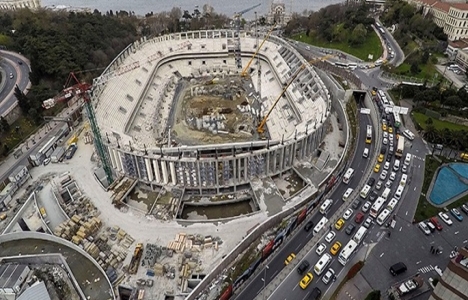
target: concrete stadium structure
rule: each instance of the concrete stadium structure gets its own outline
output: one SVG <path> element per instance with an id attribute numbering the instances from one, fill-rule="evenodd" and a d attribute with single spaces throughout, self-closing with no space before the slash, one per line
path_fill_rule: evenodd
<path id="1" fill-rule="evenodd" d="M 256 127 L 251 128 L 251 135 L 241 141 L 231 142 L 228 137 L 224 142 L 204 142 L 188 144 L 178 143 L 174 144 L 171 135 L 171 124 L 177 103 L 173 100 L 179 92 L 182 79 L 227 77 L 240 74 L 235 65 L 233 52 L 235 40 L 240 38 L 243 67 L 249 61 L 256 49 L 256 38 L 243 31 L 238 38 L 231 30 L 216 30 L 178 33 L 149 39 L 143 39 L 127 47 L 94 82 L 92 96 L 96 116 L 113 169 L 118 173 L 134 178 L 150 186 L 165 186 L 169 185 L 183 187 L 186 192 L 199 194 L 226 192 L 234 192 L 254 179 L 280 174 L 292 168 L 297 162 L 309 160 L 316 152 L 326 133 L 323 125 L 327 123 L 330 116 L 331 104 L 330 94 L 322 80 L 306 60 L 283 39 L 271 35 L 258 54 L 261 62 L 261 97 L 256 93 L 258 72 L 254 69 L 248 84 L 253 91 L 246 96 L 250 105 L 248 113 L 259 121 L 269 110 L 293 74 L 302 69 L 270 115 L 266 124 L 268 134 L 265 138 L 256 137 Z"/>
<path id="2" fill-rule="evenodd" d="M 0 1 L 0 10 L 15 10 L 24 8 L 35 9 L 40 8 L 41 6 L 40 0 L 2 0 L 4 1 Z"/>

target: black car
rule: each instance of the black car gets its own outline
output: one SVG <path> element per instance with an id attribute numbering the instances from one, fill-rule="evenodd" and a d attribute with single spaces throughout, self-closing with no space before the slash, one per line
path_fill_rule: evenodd
<path id="1" fill-rule="evenodd" d="M 309 300 L 319 300 L 321 296 L 322 292 L 321 291 L 318 287 L 315 287 L 312 291 L 308 299 Z"/>
<path id="2" fill-rule="evenodd" d="M 310 263 L 306 260 L 304 260 L 304 262 L 303 260 L 297 269 L 298 273 L 301 275 L 310 267 Z"/>
<path id="3" fill-rule="evenodd" d="M 371 202 L 374 202 L 378 197 L 379 196 L 377 192 L 376 191 L 372 191 L 370 194 L 369 199 Z"/>
<path id="4" fill-rule="evenodd" d="M 386 152 L 386 148 L 387 150 L 386 146 L 382 146 L 381 149 L 380 154 L 385 154 Z"/>
<path id="5" fill-rule="evenodd" d="M 304 228 L 305 231 L 307 232 L 311 230 L 313 228 L 314 224 L 312 221 L 308 221 L 310 222 L 307 222 Z"/>
<path id="6" fill-rule="evenodd" d="M 372 187 L 373 186 L 375 182 L 375 178 L 371 177 L 371 179 L 370 177 L 367 183 L 367 185 L 371 186 Z"/>
<path id="7" fill-rule="evenodd" d="M 392 158 L 392 154 L 390 152 L 388 156 L 387 154 L 386 160 L 387 162 L 391 162 Z"/>
<path id="8" fill-rule="evenodd" d="M 350 224 L 346 227 L 346 231 L 345 229 L 346 234 L 350 235 L 354 232 L 355 226 L 356 225 Z"/>
<path id="9" fill-rule="evenodd" d="M 21 65 L 24 63 L 22 61 L 18 61 L 18 64 Z"/>
<path id="10" fill-rule="evenodd" d="M 361 203 L 361 201 L 359 200 L 355 200 L 354 202 L 353 200 L 352 207 L 354 209 L 358 209 L 360 207 Z"/>

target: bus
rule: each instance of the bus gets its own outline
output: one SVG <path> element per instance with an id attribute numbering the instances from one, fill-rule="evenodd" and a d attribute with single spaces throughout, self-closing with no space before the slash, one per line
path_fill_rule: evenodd
<path id="1" fill-rule="evenodd" d="M 322 205 L 321 205 L 320 209 L 320 213 L 324 215 L 328 213 L 331 207 L 332 207 L 333 201 L 332 199 L 327 199 L 327 201 L 326 199 Z"/>
<path id="2" fill-rule="evenodd" d="M 374 204 L 372 206 L 370 210 L 370 211 L 369 215 L 374 218 L 378 218 L 377 217 L 386 201 L 387 200 L 381 197 L 378 197 Z"/>
<path id="3" fill-rule="evenodd" d="M 354 240 L 350 240 L 346 245 L 341 251 L 338 257 L 338 260 L 344 267 L 346 264 L 349 260 L 351 256 L 356 250 L 358 245 Z"/>
<path id="4" fill-rule="evenodd" d="M 372 140 L 372 127 L 371 125 L 367 125 L 366 136 L 366 144 L 371 144 Z"/>
<path id="5" fill-rule="evenodd" d="M 352 240 L 356 242 L 358 244 L 360 244 L 364 238 L 367 232 L 367 228 L 366 228 L 363 226 L 362 225 L 353 237 Z"/>
<path id="6" fill-rule="evenodd" d="M 393 211 L 397 204 L 398 204 L 399 200 L 395 198 L 392 198 L 388 204 L 386 208 L 387 210 L 392 211 Z"/>
<path id="7" fill-rule="evenodd" d="M 350 70 L 356 70 L 357 68 L 357 64 L 355 63 L 349 63 L 347 68 Z"/>
<path id="8" fill-rule="evenodd" d="M 385 188 L 381 196 L 383 199 L 387 200 L 389 195 L 390 195 L 391 191 L 391 189 L 389 188 Z"/>
<path id="9" fill-rule="evenodd" d="M 332 260 L 332 256 L 330 254 L 326 253 L 319 259 L 319 260 L 317 263 L 314 267 L 314 271 L 317 275 L 321 275 L 326 268 Z"/>
<path id="10" fill-rule="evenodd" d="M 346 63 L 336 62 L 333 64 L 337 67 L 344 68 L 348 68 L 348 64 Z"/>
<path id="11" fill-rule="evenodd" d="M 382 225 L 383 225 L 390 215 L 391 211 L 387 209 L 384 209 L 379 215 L 377 218 L 377 224 Z"/>
<path id="12" fill-rule="evenodd" d="M 395 157 L 399 159 L 402 157 L 404 149 L 405 142 L 405 138 L 403 136 L 399 136 L 397 146 L 395 153 Z"/>
<path id="13" fill-rule="evenodd" d="M 350 180 L 354 174 L 354 169 L 350 168 L 346 171 L 346 172 L 343 179 L 343 183 L 348 184 L 349 184 Z"/>
<path id="14" fill-rule="evenodd" d="M 401 121 L 400 116 L 398 112 L 393 112 L 394 120 L 394 127 L 396 127 L 397 128 L 401 126 Z"/>
<path id="15" fill-rule="evenodd" d="M 363 188 L 360 193 L 360 197 L 364 199 L 366 199 L 371 189 L 371 187 L 370 186 L 366 184 Z"/>

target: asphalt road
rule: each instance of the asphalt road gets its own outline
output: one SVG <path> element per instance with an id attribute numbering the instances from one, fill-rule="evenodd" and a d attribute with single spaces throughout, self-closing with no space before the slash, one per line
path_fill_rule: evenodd
<path id="1" fill-rule="evenodd" d="M 25 90 L 29 82 L 29 73 L 30 69 L 26 61 L 16 55 L 10 53 L 6 51 L 0 51 L 0 54 L 2 58 L 0 62 L 1 67 L 5 70 L 6 74 L 6 83 L 4 87 L 0 92 L 0 116 L 11 107 L 17 100 L 13 93 L 16 83 L 23 92 Z M 13 74 L 13 78 L 11 80 L 9 74 Z M 17 63 L 21 60 L 22 64 Z"/>
<path id="2" fill-rule="evenodd" d="M 313 231 L 307 232 L 301 229 L 295 232 L 293 236 L 289 237 L 268 263 L 267 268 L 264 265 L 260 272 L 256 273 L 256 276 L 250 279 L 244 289 L 237 295 L 233 299 L 243 300 L 254 299 L 260 292 L 284 267 L 284 261 L 290 253 L 298 253 L 307 243 L 312 237 Z M 368 146 L 364 141 L 366 133 L 366 125 L 371 123 L 368 115 L 359 114 L 360 122 L 360 133 L 361 141 L 357 143 L 356 158 L 351 162 L 351 167 L 356 171 L 348 186 L 340 181 L 339 186 L 330 198 L 334 199 L 334 203 L 328 214 L 329 217 L 334 214 L 344 202 L 341 199 L 347 188 L 354 187 L 358 185 L 363 174 L 369 163 L 369 159 L 362 159 L 362 155 L 364 148 Z M 275 297 L 270 299 L 302 299 L 306 293 L 299 297 L 298 295 L 304 292 L 300 289 L 296 289 L 292 292 L 289 284 L 285 289 L 286 297 Z M 296 287 L 300 279 L 298 274 L 295 269 L 294 274 L 290 275 L 285 283 L 291 281 Z M 322 217 L 321 213 L 316 213 L 310 218 L 304 221 L 302 226 L 311 219 L 316 225 Z M 315 263 L 316 259 L 308 258 L 312 268 Z M 344 232 L 338 232 L 337 239 L 340 239 Z M 372 146 L 370 151 L 373 151 Z M 263 280 L 266 276 L 266 281 Z"/>

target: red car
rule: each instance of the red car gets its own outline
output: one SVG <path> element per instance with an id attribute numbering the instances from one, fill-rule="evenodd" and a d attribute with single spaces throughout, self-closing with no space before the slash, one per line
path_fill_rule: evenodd
<path id="1" fill-rule="evenodd" d="M 431 219 L 430 217 L 430 222 L 435 226 L 437 230 L 441 231 L 443 228 L 441 224 L 439 222 L 436 217 L 432 217 Z"/>
<path id="2" fill-rule="evenodd" d="M 355 221 L 358 225 L 359 224 L 364 220 L 365 215 L 361 212 L 360 212 L 356 215 L 355 220 Z"/>

